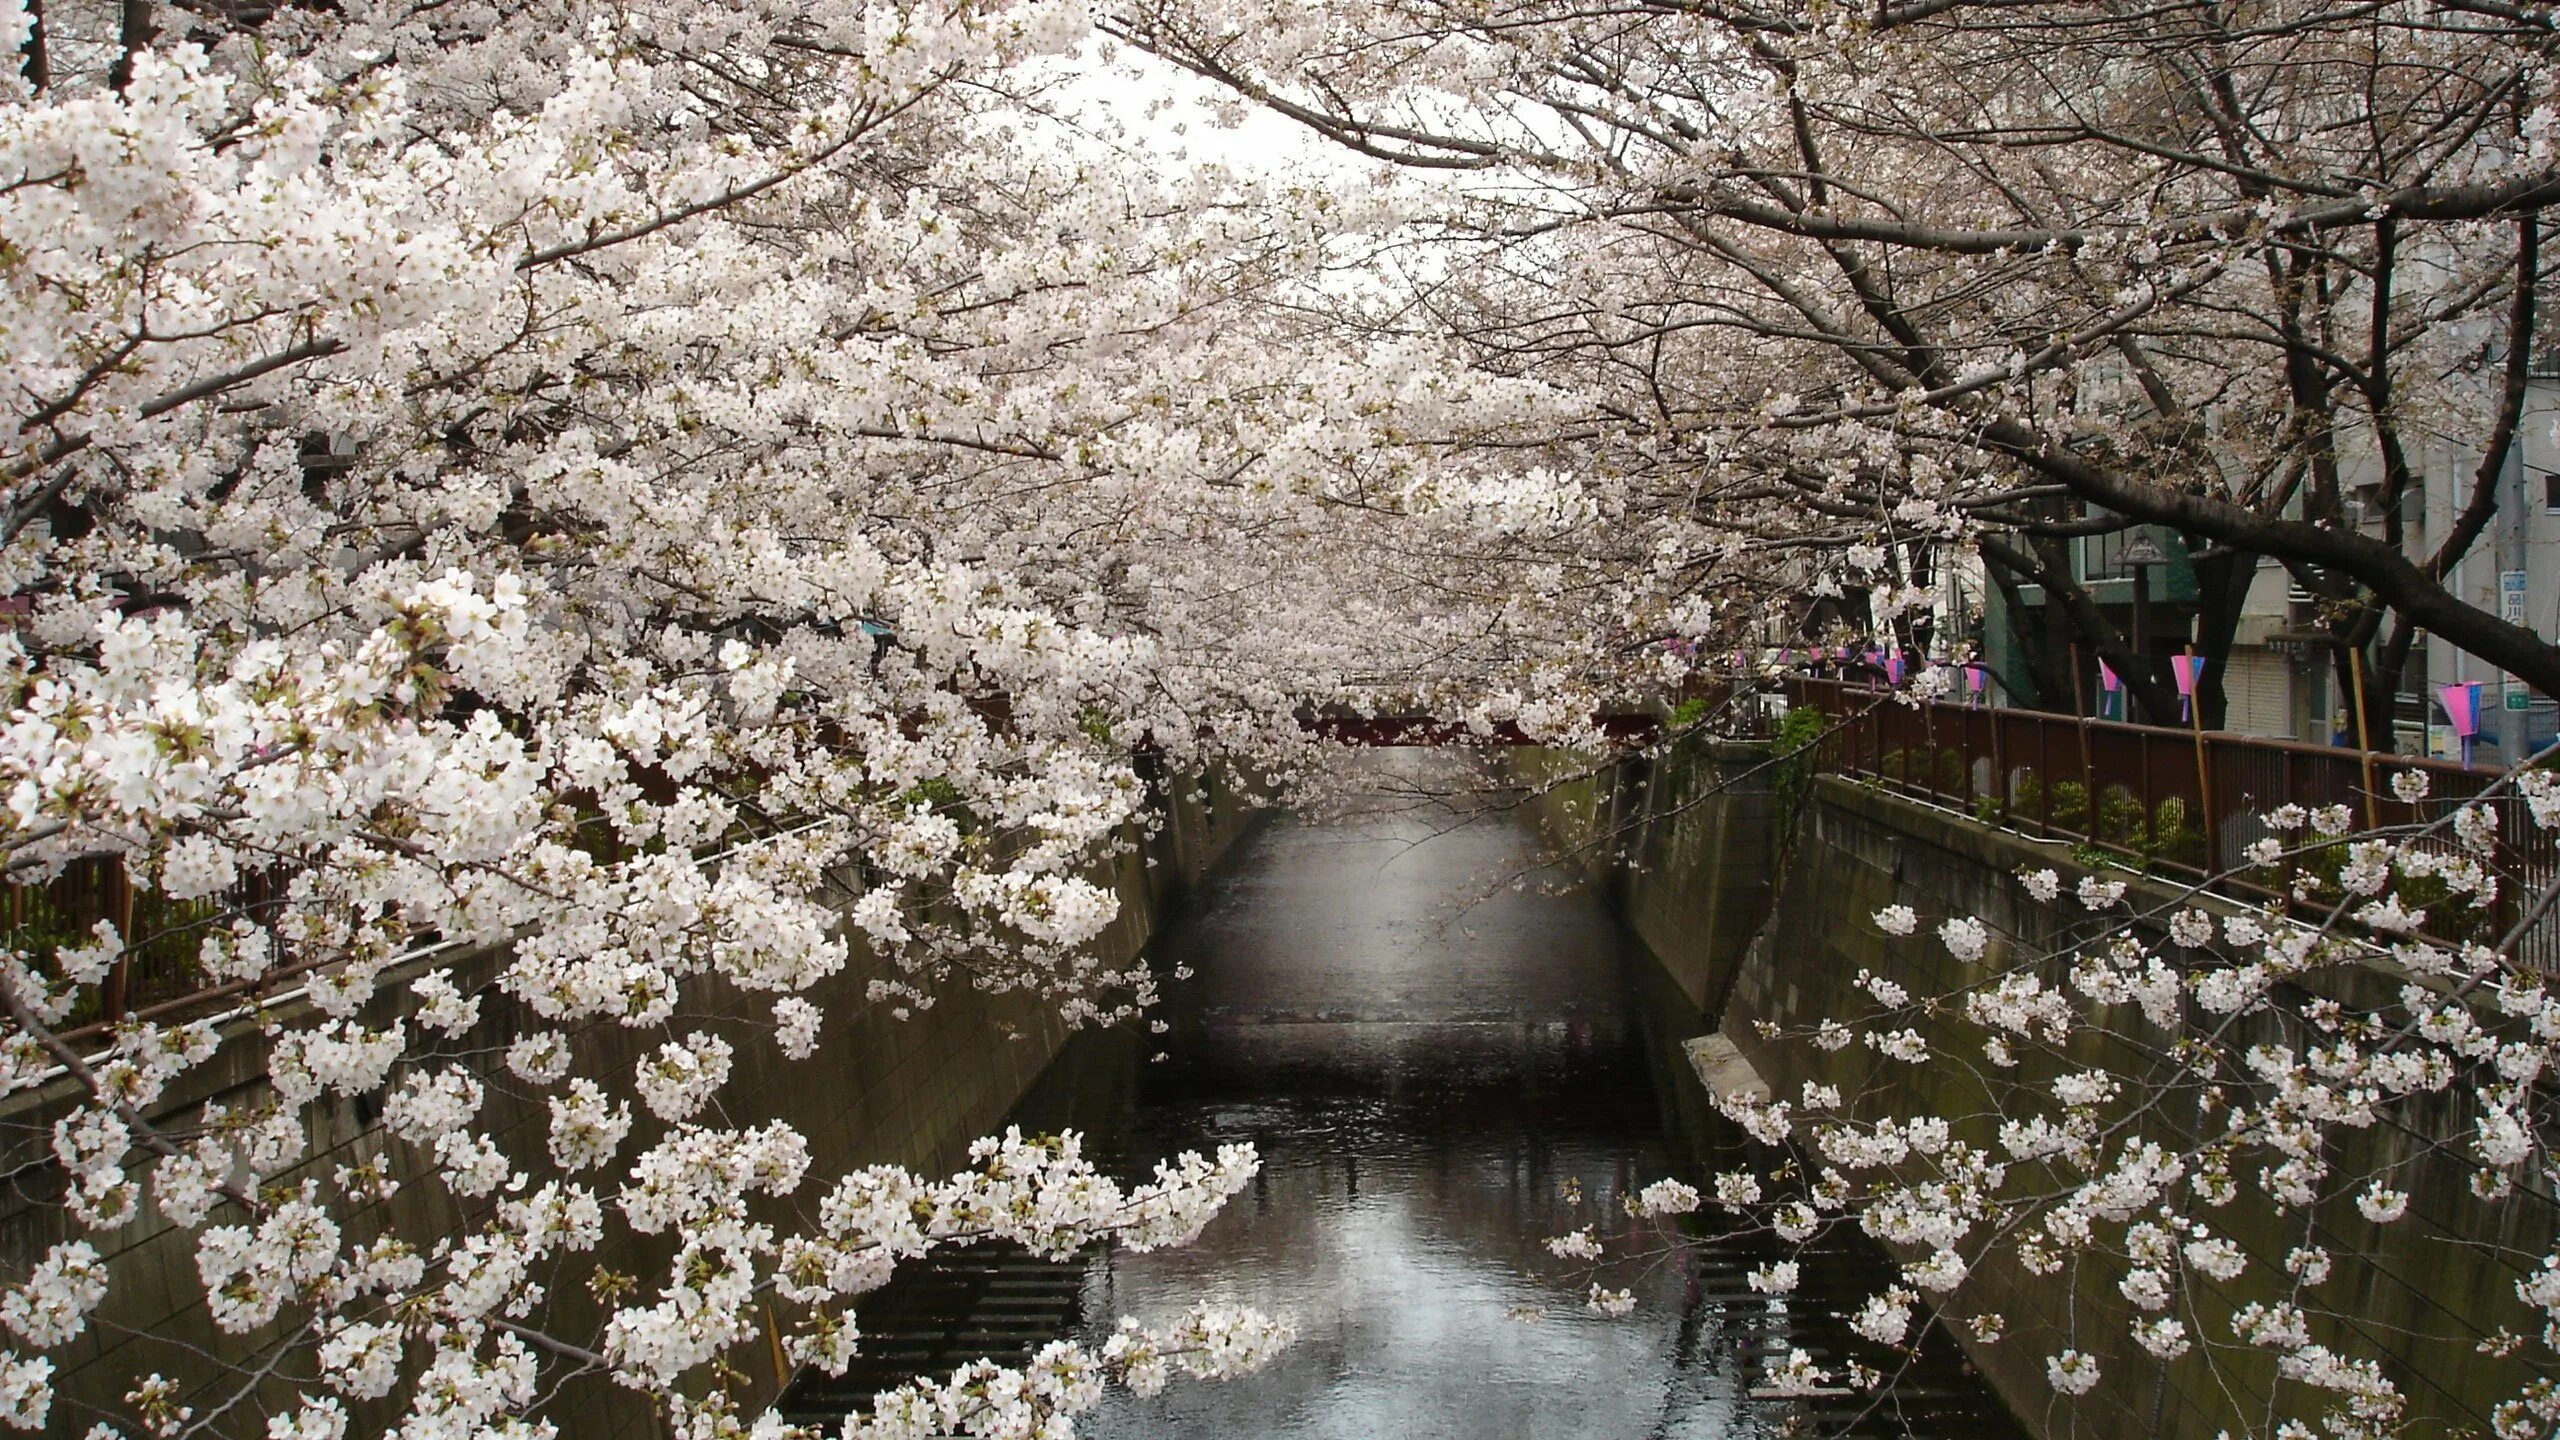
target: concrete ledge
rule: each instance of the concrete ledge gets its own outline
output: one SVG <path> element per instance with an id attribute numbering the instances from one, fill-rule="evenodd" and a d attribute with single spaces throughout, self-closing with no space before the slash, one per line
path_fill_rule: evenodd
<path id="1" fill-rule="evenodd" d="M 1772 1098 L 1772 1088 L 1751 1064 L 1734 1041 L 1720 1031 L 1683 1041 L 1683 1049 L 1700 1081 L 1718 1102 L 1731 1098 L 1765 1102 Z"/>

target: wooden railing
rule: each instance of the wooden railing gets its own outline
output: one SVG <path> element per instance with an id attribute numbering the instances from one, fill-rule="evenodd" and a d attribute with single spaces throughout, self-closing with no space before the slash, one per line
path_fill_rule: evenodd
<path id="1" fill-rule="evenodd" d="M 2193 878 L 2218 875 L 2220 887 L 2259 896 L 2245 852 L 2271 832 L 2262 817 L 2287 803 L 2310 809 L 2346 805 L 2359 830 L 2433 822 L 2484 791 L 2500 774 L 2447 762 L 2224 733 L 2129 724 L 2034 711 L 1895 699 L 1873 684 L 1794 676 L 1777 687 L 1792 707 L 1812 708 L 1832 721 L 1819 753 L 1824 768 L 1935 802 L 2029 834 L 2089 845 L 2157 871 Z M 2560 873 L 2560 844 L 2516 803 L 2497 806 L 2499 894 L 2493 905 L 2473 911 L 2458 903 L 2432 908 L 2430 929 L 2442 940 L 2494 940 L 2504 935 Z M 2531 968 L 2560 972 L 2560 919 L 2546 913 L 2520 937 L 2515 958 Z M 2408 769 L 2428 775 L 2430 796 L 2414 805 L 2397 799 L 2389 779 Z M 2432 881 L 2416 887 L 2416 899 L 2427 899 Z"/>

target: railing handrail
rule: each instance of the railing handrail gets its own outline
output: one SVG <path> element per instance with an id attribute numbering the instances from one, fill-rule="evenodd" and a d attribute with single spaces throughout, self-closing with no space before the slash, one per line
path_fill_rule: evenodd
<path id="1" fill-rule="evenodd" d="M 2284 806 L 2355 806 L 2366 827 L 2394 826 L 2422 818 L 2432 806 L 2466 803 L 2496 783 L 2505 771 L 2419 757 L 2214 731 L 2140 724 L 2024 708 L 1926 700 L 1853 679 L 1790 675 L 1777 688 L 1781 697 L 1831 719 L 1819 744 L 1827 768 L 1962 811 L 2020 834 L 2086 844 L 2250 898 L 2265 898 L 2245 873 L 2250 844 L 2270 834 L 2265 817 Z M 2535 892 L 2560 875 L 2560 838 L 2529 822 L 2510 805 L 2498 808 L 2498 852 L 2524 884 L 2503 886 L 2487 912 L 2501 930 L 2518 916 L 2518 891 Z M 2535 969 L 2560 972 L 2560 914 L 2542 916 L 2517 938 L 2517 959 Z M 2430 778 L 2429 794 L 2413 803 L 2381 779 L 2385 766 L 2392 776 L 2415 770 Z"/>
<path id="2" fill-rule="evenodd" d="M 2325 759 L 2369 757 L 2404 768 L 2422 768 L 2434 773 L 2480 777 L 2496 775 L 2495 770 L 2436 757 L 2258 735 L 2248 732 L 2206 728 L 2200 731 L 2207 744 L 2311 755 Z M 2086 727 L 2092 731 L 2113 732 L 2193 743 L 2195 728 L 2154 725 L 2024 706 L 1961 703 L 1913 696 L 1909 702 L 1947 712 L 1975 712 L 1990 711 Z M 1794 675 L 1781 682 L 1783 687 L 1820 686 L 1848 693 L 1869 694 L 1881 700 L 1893 697 L 1890 686 L 1824 676 Z"/>

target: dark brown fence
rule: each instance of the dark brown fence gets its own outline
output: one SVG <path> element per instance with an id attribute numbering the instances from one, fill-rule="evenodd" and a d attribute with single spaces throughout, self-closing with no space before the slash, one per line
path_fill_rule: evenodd
<path id="1" fill-rule="evenodd" d="M 1896 700 L 1871 684 L 1797 676 L 1779 687 L 1792 707 L 1814 708 L 1834 721 L 1820 754 L 1825 767 L 2031 834 L 2090 845 L 2160 872 L 2197 878 L 2213 873 L 2234 893 L 2262 896 L 2245 856 L 2250 844 L 2270 834 L 2262 816 L 2288 803 L 2312 809 L 2345 804 L 2359 829 L 2432 822 L 2483 791 L 2499 774 L 2454 763 L 2229 734 L 2129 724 L 2032 711 Z M 2497 901 L 2481 911 L 2454 903 L 2430 909 L 2430 930 L 2445 940 L 2493 941 L 2505 934 L 2560 873 L 2560 845 L 2516 803 L 2497 806 L 2499 841 L 2494 861 L 2502 881 Z M 2518 962 L 2546 971 L 2560 970 L 2560 920 L 2548 914 L 2528 929 L 2515 949 Z M 2389 779 L 2407 769 L 2426 772 L 2431 794 L 2413 805 L 2396 798 Z M 2414 902 L 2440 895 L 2440 881 L 2402 885 Z"/>
<path id="2" fill-rule="evenodd" d="M 35 957 L 39 968 L 52 968 L 59 950 L 91 944 L 99 921 L 112 923 L 125 945 L 100 985 L 85 996 L 66 1021 L 66 1034 L 77 1036 L 105 1028 L 128 1016 L 153 1014 L 206 988 L 199 957 L 205 928 L 241 914 L 261 914 L 279 887 L 270 877 L 254 876 L 218 897 L 177 902 L 131 884 L 120 859 L 100 858 L 74 861 L 48 882 L 0 886 L 0 924 L 5 924 L 8 944 Z"/>

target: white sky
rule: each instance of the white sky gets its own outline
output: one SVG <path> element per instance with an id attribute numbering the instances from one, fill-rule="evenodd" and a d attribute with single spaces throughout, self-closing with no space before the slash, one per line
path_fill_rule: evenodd
<path id="1" fill-rule="evenodd" d="M 1090 118 L 1098 129 L 1120 131 L 1128 143 L 1171 164 L 1206 163 L 1222 165 L 1245 177 L 1278 180 L 1353 181 L 1373 173 L 1376 165 L 1261 107 L 1236 100 L 1230 93 L 1151 54 L 1118 45 L 1108 67 L 1099 62 L 1093 48 L 1063 63 L 1072 73 L 1051 94 L 1065 114 Z M 1221 109 L 1234 123 L 1220 123 Z"/>

